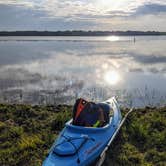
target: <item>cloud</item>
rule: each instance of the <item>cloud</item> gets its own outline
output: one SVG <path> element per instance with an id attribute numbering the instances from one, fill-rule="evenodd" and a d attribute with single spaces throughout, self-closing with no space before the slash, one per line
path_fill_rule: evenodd
<path id="1" fill-rule="evenodd" d="M 62 15 L 53 16 L 45 10 L 44 11 L 40 9 L 36 10 L 34 8 L 30 8 L 25 6 L 10 5 L 3 5 L 1 3 L 0 8 L 0 18 L 1 22 L 0 26 L 0 30 L 35 30 L 33 29 L 40 30 L 59 30 L 78 29 L 85 29 L 89 27 L 90 26 L 92 27 L 96 25 L 96 23 L 89 20 L 77 19 L 79 18 L 72 19 L 72 17 L 65 15 L 67 14 L 60 16 Z"/>
<path id="2" fill-rule="evenodd" d="M 42 20 L 41 18 L 46 16 L 45 13 L 38 11 L 34 11 L 34 9 L 25 7 L 26 6 L 19 7 L 21 6 L 5 5 L 0 5 L 0 21 L 1 19 L 0 29 L 4 30 L 6 29 L 10 30 L 11 29 L 17 29 L 18 27 L 23 30 L 26 29 L 35 29 L 39 27 L 40 27 Z"/>
<path id="3" fill-rule="evenodd" d="M 154 15 L 164 13 L 166 13 L 166 6 L 165 4 L 149 3 L 150 4 L 146 4 L 138 7 L 135 11 L 133 15 L 137 16 L 144 15 Z"/>
<path id="4" fill-rule="evenodd" d="M 110 57 L 109 55 L 110 59 L 120 59 L 129 58 L 134 60 L 135 62 L 143 64 L 157 64 L 164 63 L 162 64 L 166 63 L 166 56 L 162 55 L 153 55 L 149 54 L 137 53 L 128 51 L 126 52 L 121 52 L 117 54 L 111 53 Z M 109 53 L 110 52 L 106 53 L 109 54 Z"/>
<path id="5" fill-rule="evenodd" d="M 166 73 L 166 67 L 165 67 L 161 69 L 161 72 Z"/>
<path id="6" fill-rule="evenodd" d="M 120 10 L 116 10 L 107 12 L 108 15 L 105 15 L 105 17 L 110 17 L 108 18 L 115 17 L 123 17 L 121 18 L 127 17 L 125 18 L 129 17 L 138 16 L 153 15 L 166 14 L 166 4 L 150 3 L 144 3 L 146 4 L 142 4 L 139 6 L 134 7 L 127 11 Z"/>
<path id="7" fill-rule="evenodd" d="M 138 62 L 145 64 L 155 64 L 162 63 L 166 63 L 166 56 L 163 56 L 162 54 L 162 56 L 148 55 L 149 56 L 145 55 L 139 55 L 137 56 L 133 56 L 134 59 Z"/>
<path id="8" fill-rule="evenodd" d="M 26 85 L 31 83 L 33 84 L 38 83 L 42 80 L 42 76 L 38 73 L 32 73 L 27 70 L 20 68 L 6 68 L 8 69 L 0 70 L 0 84 L 1 90 L 4 89 L 15 87 L 25 86 Z"/>
<path id="9" fill-rule="evenodd" d="M 152 0 L 154 1 L 146 0 L 119 0 L 114 2 L 103 0 L 63 0 L 65 1 L 57 0 L 18 0 L 16 1 L 12 0 L 8 0 L 4 1 L 0 0 L 0 18 L 1 22 L 0 26 L 0 30 L 52 30 L 64 30 L 71 29 L 94 30 L 129 30 L 127 29 L 136 30 L 158 30 L 163 31 L 166 27 L 166 23 L 161 23 L 165 21 L 166 13 L 166 4 L 164 0 Z M 146 20 L 151 20 L 152 18 L 153 22 Z"/>
<path id="10" fill-rule="evenodd" d="M 154 68 L 150 68 L 149 71 L 150 72 L 155 74 L 160 72 L 157 68 L 153 67 Z"/>
<path id="11" fill-rule="evenodd" d="M 141 68 L 131 68 L 130 67 L 129 72 L 140 73 L 144 72 L 145 71 Z"/>
<path id="12" fill-rule="evenodd" d="M 5 0 L 0 0 L 0 6 L 2 3 L 2 5 L 6 4 L 4 5 L 16 5 L 21 7 L 22 6 L 30 7 L 30 8 L 34 7 L 34 3 L 36 0 L 35 1 L 31 1 L 31 0 L 30 1 L 26 0 L 7 0 L 3 1 Z"/>
<path id="13" fill-rule="evenodd" d="M 1 54 L 0 55 L 0 67 L 7 65 L 22 64 L 26 64 L 31 63 L 31 62 L 39 59 L 38 55 L 39 56 L 40 54 L 40 60 L 42 60 L 49 57 L 49 52 L 53 46 L 51 45 L 46 44 L 42 44 L 42 45 L 39 50 L 38 47 L 38 43 L 34 43 L 34 44 L 29 42 L 25 44 L 25 42 L 20 42 L 22 41 L 11 44 L 5 42 L 1 42 L 0 45 L 1 48 L 0 49 Z"/>
<path id="14" fill-rule="evenodd" d="M 86 16 L 87 15 L 93 17 L 111 17 L 109 16 L 116 17 L 127 16 L 131 14 L 147 14 L 165 12 L 166 6 L 165 0 L 152 0 L 154 1 L 146 0 L 120 0 L 113 2 L 108 1 L 104 0 L 103 1 L 99 0 L 63 0 L 65 1 L 57 0 L 16 0 L 18 1 L 10 0 L 5 0 L 7 1 L 0 0 L 0 5 L 2 4 L 11 5 L 17 7 L 19 6 L 22 7 L 32 8 L 38 11 L 46 12 L 50 17 L 74 17 L 78 15 Z"/>

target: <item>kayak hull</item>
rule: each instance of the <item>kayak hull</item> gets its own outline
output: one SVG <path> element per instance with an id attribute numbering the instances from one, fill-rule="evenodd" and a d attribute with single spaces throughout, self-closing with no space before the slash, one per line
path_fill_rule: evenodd
<path id="1" fill-rule="evenodd" d="M 90 164 L 96 160 L 98 158 L 105 148 L 116 131 L 121 121 L 121 114 L 117 103 L 115 99 L 116 98 L 112 98 L 103 103 L 107 104 L 112 108 L 114 113 L 109 122 L 106 126 L 98 128 L 89 127 L 85 127 L 72 125 L 72 120 L 71 120 L 67 122 L 65 127 L 61 133 L 60 134 L 58 138 L 54 143 L 48 155 L 43 163 L 43 166 L 75 166 L 86 166 Z"/>

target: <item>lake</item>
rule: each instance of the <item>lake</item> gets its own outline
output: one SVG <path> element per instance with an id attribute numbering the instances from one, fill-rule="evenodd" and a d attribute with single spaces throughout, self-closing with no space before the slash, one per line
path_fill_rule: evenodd
<path id="1" fill-rule="evenodd" d="M 120 103 L 124 106 L 131 106 L 140 107 L 148 105 L 151 106 L 161 106 L 166 105 L 166 36 L 139 36 L 134 38 L 133 36 L 103 36 L 101 37 L 0 37 L 0 102 L 17 103 L 44 104 L 55 104 L 60 103 L 73 104 L 75 99 L 78 97 L 83 97 L 86 99 L 96 101 L 101 101 L 106 99 L 111 96 L 117 96 Z"/>

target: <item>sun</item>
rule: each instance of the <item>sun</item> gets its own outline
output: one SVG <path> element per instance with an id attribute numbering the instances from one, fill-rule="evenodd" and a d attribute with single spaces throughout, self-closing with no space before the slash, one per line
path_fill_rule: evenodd
<path id="1" fill-rule="evenodd" d="M 120 76 L 118 72 L 116 71 L 112 71 L 114 70 L 110 71 L 109 71 L 105 73 L 104 78 L 104 79 L 108 84 L 113 85 L 117 84 L 120 80 Z"/>
<path id="2" fill-rule="evenodd" d="M 116 0 L 118 1 L 112 0 L 96 0 L 96 5 L 97 3 L 98 8 L 102 9 L 104 11 L 113 11 L 124 10 L 122 9 L 126 8 L 126 5 L 128 8 L 128 3 L 132 0 L 124 0 L 126 1 L 122 0 Z"/>

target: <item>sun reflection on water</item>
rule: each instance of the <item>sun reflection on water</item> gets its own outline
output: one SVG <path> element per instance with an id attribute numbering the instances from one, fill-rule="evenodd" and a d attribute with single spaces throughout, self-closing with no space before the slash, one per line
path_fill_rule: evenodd
<path id="1" fill-rule="evenodd" d="M 107 71 L 104 75 L 104 78 L 105 82 L 106 82 L 111 85 L 116 85 L 120 80 L 120 75 L 117 71 L 113 70 L 111 70 Z"/>
<path id="2" fill-rule="evenodd" d="M 107 39 L 105 40 L 110 41 L 119 41 L 119 37 L 117 36 L 109 36 L 105 38 Z"/>

